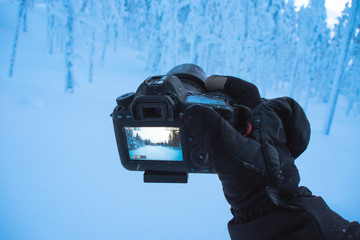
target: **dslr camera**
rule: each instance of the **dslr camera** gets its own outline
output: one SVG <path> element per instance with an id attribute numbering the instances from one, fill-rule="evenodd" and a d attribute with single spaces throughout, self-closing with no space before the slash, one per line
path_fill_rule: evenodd
<path id="1" fill-rule="evenodd" d="M 214 110 L 233 126 L 237 126 L 238 118 L 236 103 L 229 96 L 222 92 L 210 92 L 205 88 L 206 74 L 199 66 L 192 64 L 182 64 L 173 68 L 165 75 L 148 77 L 138 88 L 136 93 L 132 92 L 121 95 L 116 100 L 117 104 L 111 115 L 113 121 L 117 145 L 122 165 L 129 170 L 144 171 L 144 182 L 159 182 L 186 183 L 188 179 L 188 173 L 216 173 L 211 150 L 203 151 L 198 148 L 198 141 L 188 131 L 184 123 L 183 114 L 185 109 L 195 104 L 205 106 Z"/>

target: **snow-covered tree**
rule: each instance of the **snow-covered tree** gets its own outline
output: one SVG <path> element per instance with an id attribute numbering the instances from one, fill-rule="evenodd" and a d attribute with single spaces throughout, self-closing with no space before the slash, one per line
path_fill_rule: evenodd
<path id="1" fill-rule="evenodd" d="M 27 13 L 29 9 L 34 5 L 33 0 L 21 0 L 19 3 L 17 16 L 17 20 L 15 32 L 14 39 L 10 61 L 9 73 L 8 76 L 11 77 L 13 76 L 14 68 L 15 61 L 19 38 L 21 30 L 21 26 L 23 26 L 23 31 L 26 32 L 27 28 Z"/>
<path id="2" fill-rule="evenodd" d="M 66 90 L 72 92 L 74 87 L 73 71 L 74 63 L 73 65 L 74 58 L 73 60 L 74 54 L 74 11 L 73 6 L 71 0 L 66 0 L 63 2 L 63 6 L 66 12 L 66 19 L 65 50 L 65 55 L 66 77 Z"/>
<path id="3" fill-rule="evenodd" d="M 174 128 L 170 131 L 168 141 L 168 145 L 173 148 L 178 149 L 181 147 L 181 137 L 179 129 L 175 128 Z"/>
<path id="4" fill-rule="evenodd" d="M 344 75 L 342 80 L 341 89 L 342 94 L 348 97 L 347 115 L 349 115 L 352 110 L 356 111 L 356 107 L 359 105 L 360 101 L 360 42 L 360 22 L 359 11 L 355 21 L 354 34 L 350 44 L 349 52 Z M 360 109 L 358 108 L 355 114 L 359 114 Z"/>
<path id="5" fill-rule="evenodd" d="M 299 97 L 303 96 L 304 102 L 304 108 L 306 109 L 309 100 L 316 92 L 316 82 L 322 82 L 323 74 L 326 70 L 326 55 L 329 38 L 329 30 L 326 25 L 326 17 L 325 0 L 312 0 L 306 8 L 303 7 L 299 12 L 299 40 L 298 45 L 301 57 L 297 60 L 301 62 L 297 69 L 297 80 L 294 87 L 297 89 L 304 89 L 304 92 L 299 92 L 292 97 Z"/>
<path id="6" fill-rule="evenodd" d="M 326 25 L 326 13 L 323 0 L 311 0 L 307 7 L 302 7 L 299 11 L 295 10 L 294 0 L 269 0 L 265 1 L 247 0 L 240 1 L 224 0 L 201 0 L 197 1 L 185 0 L 168 1 L 162 0 L 103 0 L 83 0 L 79 1 L 67 0 L 40 1 L 32 0 L 18 0 L 19 7 L 12 54 L 10 58 L 9 76 L 13 75 L 16 52 L 21 29 L 30 31 L 26 25 L 27 14 L 33 5 L 40 3 L 46 3 L 48 52 L 59 51 L 64 57 L 66 88 L 69 92 L 73 92 L 76 81 L 74 77 L 74 70 L 85 65 L 89 82 L 93 82 L 94 68 L 97 63 L 103 64 L 109 51 L 117 51 L 117 43 L 121 41 L 146 53 L 146 67 L 155 74 L 165 73 L 174 66 L 186 62 L 190 62 L 200 65 L 209 74 L 224 74 L 236 76 L 257 84 L 264 96 L 269 88 L 287 88 L 291 96 L 299 100 L 306 106 L 310 100 L 329 101 L 329 93 L 334 84 L 333 78 L 340 54 L 348 14 L 344 14 L 340 23 L 336 26 L 334 38 L 329 42 L 329 30 Z M 349 97 L 349 109 L 355 109 L 359 98 L 359 83 L 357 76 L 359 65 L 357 42 L 358 42 L 358 32 L 351 42 L 342 82 L 339 92 Z"/>
<path id="7" fill-rule="evenodd" d="M 358 35 L 357 27 L 358 19 L 360 14 L 359 5 L 359 0 L 352 0 L 351 9 L 349 12 L 348 21 L 345 22 L 344 33 L 344 37 L 340 45 L 340 51 L 339 60 L 336 69 L 333 82 L 332 87 L 330 98 L 329 106 L 326 119 L 325 118 L 324 133 L 328 135 L 330 132 L 331 126 L 335 112 L 338 98 L 340 92 L 340 88 L 344 75 L 345 71 L 349 66 L 349 61 L 348 63 L 350 47 L 352 42 L 356 42 L 356 38 Z"/>

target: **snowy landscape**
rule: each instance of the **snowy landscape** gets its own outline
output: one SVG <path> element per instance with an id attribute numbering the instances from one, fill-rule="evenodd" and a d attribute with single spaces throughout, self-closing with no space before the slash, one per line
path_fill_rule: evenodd
<path id="1" fill-rule="evenodd" d="M 182 152 L 181 138 L 180 133 L 180 128 L 172 127 L 126 127 L 124 128 L 127 140 L 127 145 L 130 159 L 135 160 L 143 160 L 166 161 L 183 161 Z"/>
<path id="2" fill-rule="evenodd" d="M 192 62 L 202 67 L 209 74 L 229 74 L 251 81 L 257 85 L 263 97 L 293 96 L 304 107 L 312 127 L 311 140 L 308 148 L 296 161 L 301 177 L 301 184 L 310 188 L 314 194 L 322 196 L 332 209 L 348 220 L 360 220 L 360 96 L 359 13 L 348 6 L 336 25 L 329 29 L 326 22 L 326 10 L 322 1 L 309 1 L 315 3 L 295 8 L 293 1 L 272 0 L 272 5 L 260 4 L 255 6 L 253 1 L 159 1 L 102 1 L 91 0 L 87 1 L 0 1 L 0 239 L 125 239 L 229 239 L 227 223 L 231 218 L 230 208 L 223 195 L 220 182 L 215 174 L 190 174 L 188 184 L 143 184 L 143 173 L 125 170 L 120 162 L 110 113 L 116 105 L 115 98 L 127 92 L 134 92 L 148 76 L 165 73 L 177 64 Z"/>
<path id="3" fill-rule="evenodd" d="M 131 150 L 129 151 L 130 157 L 131 159 L 138 160 L 146 160 L 165 161 L 182 161 L 182 149 L 178 150 L 174 149 L 164 146 L 144 146 L 135 150 Z"/>

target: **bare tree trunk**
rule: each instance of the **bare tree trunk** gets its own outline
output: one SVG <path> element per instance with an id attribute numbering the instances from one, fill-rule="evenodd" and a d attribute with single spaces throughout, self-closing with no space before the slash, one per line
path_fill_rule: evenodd
<path id="1" fill-rule="evenodd" d="M 93 82 L 93 69 L 94 59 L 95 43 L 95 29 L 93 29 L 92 34 L 92 39 L 90 45 L 89 63 L 89 81 L 90 83 Z"/>
<path id="2" fill-rule="evenodd" d="M 15 33 L 14 40 L 11 57 L 10 64 L 9 72 L 8 76 L 11 78 L 13 76 L 13 72 L 16 54 L 19 36 L 22 22 L 23 22 L 24 13 L 25 9 L 26 0 L 22 0 L 20 3 L 18 11 L 17 22 Z"/>
<path id="3" fill-rule="evenodd" d="M 65 52 L 65 62 L 67 74 L 66 75 L 66 91 L 70 91 L 72 94 L 74 89 L 73 70 L 73 51 L 74 53 L 73 44 L 73 22 L 74 24 L 73 17 L 74 17 L 73 10 L 71 2 L 71 0 L 68 0 L 64 2 L 64 8 L 66 9 L 67 17 L 66 29 Z"/>
<path id="4" fill-rule="evenodd" d="M 332 88 L 327 115 L 325 119 L 324 132 L 327 135 L 329 135 L 336 108 L 339 93 L 339 89 L 340 85 L 344 72 L 344 68 L 347 58 L 348 53 L 350 46 L 351 41 L 355 32 L 355 25 L 358 12 L 359 4 L 359 0 L 352 0 L 352 9 L 351 14 L 349 17 L 349 21 L 347 24 L 347 35 L 346 33 L 345 38 L 341 43 L 341 50 L 338 64 L 336 70 L 334 78 L 334 82 Z"/>

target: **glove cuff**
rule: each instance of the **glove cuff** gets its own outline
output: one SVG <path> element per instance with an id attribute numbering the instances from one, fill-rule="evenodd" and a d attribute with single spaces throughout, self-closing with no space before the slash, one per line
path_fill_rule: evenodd
<path id="1" fill-rule="evenodd" d="M 279 208 L 274 204 L 268 199 L 267 199 L 263 201 L 263 202 L 255 204 L 246 208 L 242 208 L 238 209 L 234 208 L 231 208 L 231 213 L 232 213 L 234 217 L 233 218 L 230 222 L 230 224 L 235 224 L 240 223 L 242 224 L 247 223 L 253 221 L 270 213 L 275 210 L 273 209 Z"/>

